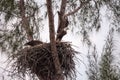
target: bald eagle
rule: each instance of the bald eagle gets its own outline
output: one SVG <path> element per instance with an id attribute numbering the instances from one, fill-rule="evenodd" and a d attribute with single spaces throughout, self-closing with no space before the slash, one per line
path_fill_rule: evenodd
<path id="1" fill-rule="evenodd" d="M 26 45 L 24 46 L 31 46 L 31 47 L 41 44 L 43 44 L 43 42 L 38 40 L 33 40 L 24 44 Z"/>

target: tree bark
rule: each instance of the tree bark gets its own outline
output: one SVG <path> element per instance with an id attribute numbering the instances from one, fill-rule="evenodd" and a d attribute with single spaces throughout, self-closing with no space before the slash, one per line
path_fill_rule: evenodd
<path id="1" fill-rule="evenodd" d="M 61 41 L 63 37 L 63 36 L 67 34 L 67 31 L 64 29 L 68 29 L 68 25 L 69 23 L 67 17 L 77 12 L 78 10 L 79 12 L 79 8 L 80 9 L 86 4 L 90 2 L 92 0 L 88 0 L 84 2 L 83 2 L 79 0 L 81 4 L 80 5 L 79 7 L 72 11 L 67 13 L 66 15 L 65 12 L 67 10 L 65 10 L 67 2 L 67 0 L 62 0 L 61 5 L 60 11 L 58 11 L 58 23 L 57 36 L 56 41 Z"/>
<path id="2" fill-rule="evenodd" d="M 64 76 L 63 76 L 61 67 L 58 56 L 56 46 L 55 35 L 54 22 L 54 18 L 52 8 L 52 0 L 46 0 L 47 4 L 47 8 L 49 23 L 49 27 L 50 39 L 51 47 L 52 55 L 54 63 L 54 64 L 56 71 L 56 75 L 54 76 L 56 76 L 55 80 L 64 80 Z"/>
<path id="3" fill-rule="evenodd" d="M 25 7 L 24 0 L 20 0 L 19 4 L 20 14 L 22 18 L 22 26 L 26 32 L 28 41 L 34 40 L 33 39 L 33 34 L 31 29 L 30 28 L 29 23 L 26 16 L 25 15 Z"/>
<path id="4" fill-rule="evenodd" d="M 64 17 L 66 5 L 67 4 L 67 0 L 62 0 L 61 5 L 60 11 L 58 11 L 58 25 L 57 36 L 56 40 L 59 41 L 61 41 L 63 36 L 68 33 L 65 31 L 67 30 L 63 30 L 68 27 L 68 21 L 67 17 Z"/>

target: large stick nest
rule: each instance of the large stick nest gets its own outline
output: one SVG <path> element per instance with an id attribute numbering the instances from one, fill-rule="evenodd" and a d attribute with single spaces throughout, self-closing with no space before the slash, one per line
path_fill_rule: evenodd
<path id="1" fill-rule="evenodd" d="M 29 48 L 27 47 L 19 51 L 18 52 L 16 56 L 16 60 L 17 59 L 14 65 L 14 69 L 19 73 L 25 74 L 26 72 L 30 72 L 31 74 L 36 75 L 42 77 L 43 80 L 52 80 L 56 74 L 55 68 L 54 65 L 53 58 L 51 54 L 50 45 L 50 43 L 43 43 L 45 44 L 35 46 L 33 47 L 29 47 Z M 60 43 L 56 43 L 57 51 L 59 58 L 59 62 L 60 60 L 61 67 L 63 74 L 66 78 L 73 78 L 71 77 L 75 76 L 75 64 L 73 59 L 75 55 L 75 53 L 77 53 L 71 46 L 71 44 L 67 42 L 58 42 Z"/>

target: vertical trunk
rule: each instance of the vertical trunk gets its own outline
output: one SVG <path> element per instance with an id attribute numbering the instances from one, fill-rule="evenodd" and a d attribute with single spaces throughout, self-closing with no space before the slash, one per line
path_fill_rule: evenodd
<path id="1" fill-rule="evenodd" d="M 20 0 L 19 6 L 20 12 L 20 14 L 22 18 L 22 26 L 26 32 L 27 36 L 27 38 L 29 41 L 33 40 L 33 34 L 30 28 L 29 23 L 26 16 L 25 15 L 25 7 L 24 0 Z"/>
<path id="2" fill-rule="evenodd" d="M 55 35 L 54 24 L 54 18 L 52 8 L 52 0 L 46 0 L 47 2 L 47 9 L 49 21 L 49 27 L 50 37 L 51 49 L 53 58 L 54 64 L 56 71 L 56 75 L 57 73 L 56 78 L 55 80 L 64 80 L 64 78 L 62 74 L 61 66 L 59 60 L 56 47 Z"/>

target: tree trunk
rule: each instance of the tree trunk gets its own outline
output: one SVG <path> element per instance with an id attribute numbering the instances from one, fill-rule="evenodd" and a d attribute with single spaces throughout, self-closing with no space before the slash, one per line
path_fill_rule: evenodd
<path id="1" fill-rule="evenodd" d="M 24 0 L 20 0 L 19 6 L 20 12 L 20 14 L 22 18 L 22 26 L 26 32 L 28 41 L 29 41 L 33 40 L 33 34 L 31 29 L 30 28 L 29 23 L 26 16 L 25 15 L 25 7 Z"/>
<path id="2" fill-rule="evenodd" d="M 61 67 L 58 56 L 56 46 L 55 36 L 54 23 L 54 18 L 52 8 L 52 1 L 50 0 L 46 0 L 47 2 L 47 9 L 49 21 L 49 27 L 50 39 L 51 47 L 52 55 L 54 63 L 54 64 L 56 71 L 56 75 L 54 76 L 56 76 L 55 80 L 64 80 L 64 77 L 62 73 Z"/>

